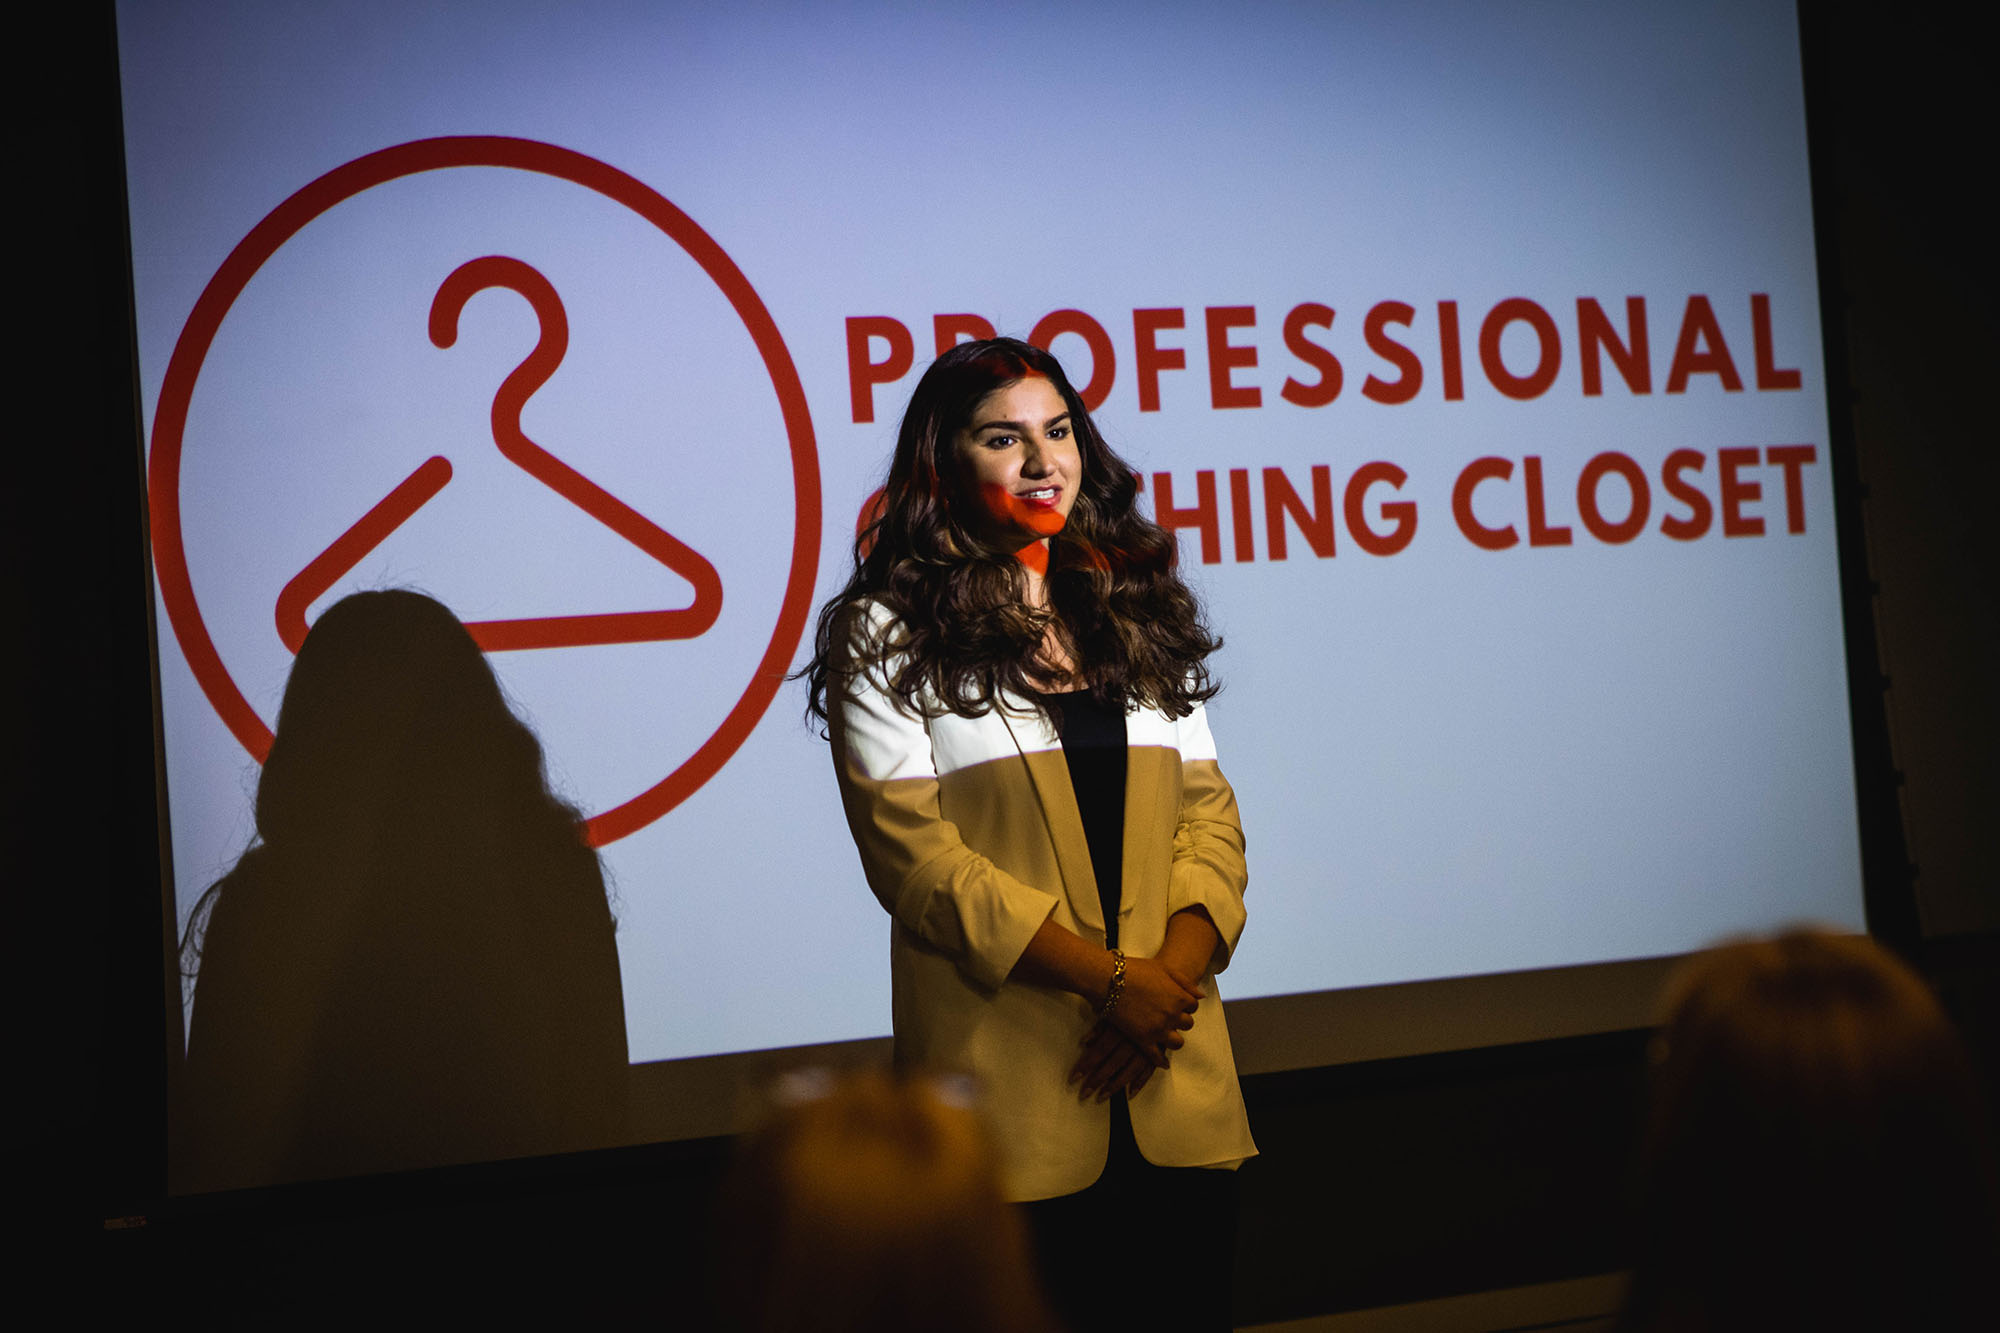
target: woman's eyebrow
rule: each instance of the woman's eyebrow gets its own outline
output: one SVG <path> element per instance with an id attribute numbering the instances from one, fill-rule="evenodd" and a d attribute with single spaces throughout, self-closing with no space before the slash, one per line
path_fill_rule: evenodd
<path id="1" fill-rule="evenodd" d="M 972 427 L 972 431 L 976 434 L 996 429 L 1004 429 L 1020 433 L 1025 431 L 1026 427 L 1023 422 L 1004 420 L 982 422 Z M 1064 411 L 1048 419 L 1043 425 L 1044 431 L 1070 418 L 1070 413 Z"/>

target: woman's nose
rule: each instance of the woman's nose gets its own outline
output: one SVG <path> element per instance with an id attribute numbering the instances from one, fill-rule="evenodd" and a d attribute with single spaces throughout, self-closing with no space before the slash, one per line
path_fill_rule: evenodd
<path id="1" fill-rule="evenodd" d="M 1023 455 L 1021 469 L 1023 474 L 1036 477 L 1046 475 L 1048 467 L 1047 453 L 1040 442 L 1030 438 L 1023 441 Z"/>

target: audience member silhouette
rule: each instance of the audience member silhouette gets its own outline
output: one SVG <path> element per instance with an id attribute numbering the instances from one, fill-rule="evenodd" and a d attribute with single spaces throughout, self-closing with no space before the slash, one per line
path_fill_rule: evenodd
<path id="1" fill-rule="evenodd" d="M 1003 1200 L 992 1146 L 977 1115 L 940 1084 L 873 1071 L 846 1079 L 790 1106 L 742 1144 L 723 1197 L 719 1273 L 722 1325 L 742 1333 L 1045 1333 L 1052 1329 L 1018 1209 Z"/>
<path id="2" fill-rule="evenodd" d="M 438 602 L 411 591 L 351 595 L 328 609 L 307 634 L 293 667 L 255 801 L 256 841 L 196 906 L 182 950 L 195 990 L 176 1139 L 180 1187 L 204 1189 L 418 1167 L 599 1145 L 620 1137 L 625 1116 L 626 1038 L 613 924 L 598 857 L 583 841 L 577 812 L 549 794 L 539 741 L 510 711 L 491 668 L 463 626 Z"/>
<path id="3" fill-rule="evenodd" d="M 1991 1129 L 1967 1054 L 1937 1002 L 1916 975 L 1868 938 L 1799 930 L 1768 939 L 1731 943 L 1690 959 L 1669 987 L 1638 1181 L 1639 1247 L 1625 1323 L 1636 1330 L 1927 1330 L 1995 1327 L 1995 1202 Z"/>

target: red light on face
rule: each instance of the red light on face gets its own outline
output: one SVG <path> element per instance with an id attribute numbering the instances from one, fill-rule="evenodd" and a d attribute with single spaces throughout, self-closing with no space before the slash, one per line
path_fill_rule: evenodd
<path id="1" fill-rule="evenodd" d="M 1019 529 L 1031 534 L 1038 540 L 1056 535 L 1066 526 L 1067 516 L 1060 506 L 1060 491 L 1045 500 L 1016 494 L 1000 483 L 984 482 L 979 487 L 980 501 L 1002 529 Z"/>

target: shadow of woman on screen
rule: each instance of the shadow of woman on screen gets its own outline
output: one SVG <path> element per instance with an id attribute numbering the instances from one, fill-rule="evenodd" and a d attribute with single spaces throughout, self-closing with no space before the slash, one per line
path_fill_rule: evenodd
<path id="1" fill-rule="evenodd" d="M 464 627 L 438 602 L 411 591 L 354 594 L 331 607 L 313 626 L 296 657 L 256 796 L 256 842 L 196 906 L 183 945 L 183 967 L 195 984 L 176 1144 L 177 1188 L 214 1189 L 560 1151 L 617 1141 L 624 1125 L 627 1049 L 618 961 L 600 861 L 583 840 L 577 812 L 549 793 L 539 741 L 509 710 L 492 670 Z"/>

